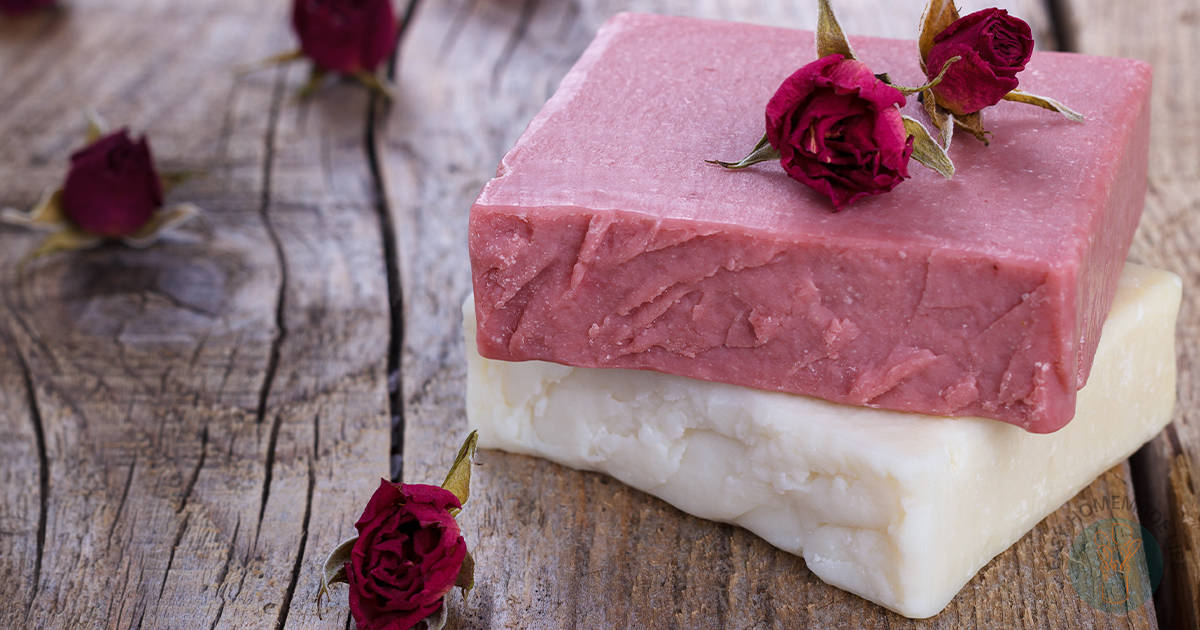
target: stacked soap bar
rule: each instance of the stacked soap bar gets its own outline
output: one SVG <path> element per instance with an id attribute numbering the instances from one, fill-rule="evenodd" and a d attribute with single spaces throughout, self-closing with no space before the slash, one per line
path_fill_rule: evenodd
<path id="1" fill-rule="evenodd" d="M 821 579 L 912 618 L 937 614 L 981 567 L 1105 470 L 1131 454 L 1169 422 L 1175 397 L 1174 328 L 1180 300 L 1180 280 L 1168 272 L 1128 265 L 1096 353 L 1089 384 L 1079 392 L 1076 422 L 1051 435 L 1036 435 L 1007 424 L 979 418 L 952 419 L 846 406 L 811 398 L 631 370 L 577 368 L 539 361 L 517 363 L 484 359 L 475 350 L 475 311 L 469 301 L 464 309 L 468 362 L 468 414 L 485 446 L 544 457 L 572 467 L 604 472 L 700 517 L 740 524 L 778 547 L 803 556 L 809 568 Z"/>
<path id="2" fill-rule="evenodd" d="M 468 231 L 476 302 L 467 306 L 468 414 L 482 445 L 538 455 L 578 468 L 604 471 L 698 516 L 741 524 L 781 548 L 801 555 L 820 578 L 913 618 L 936 614 L 978 569 L 1104 470 L 1143 444 L 1169 420 L 1174 398 L 1174 322 L 1179 302 L 1180 281 L 1166 272 L 1123 264 L 1142 206 L 1146 182 L 1149 69 L 1138 61 L 1037 53 L 1021 76 L 1022 88 L 1063 99 L 1088 117 L 1082 125 L 1028 106 L 1003 103 L 985 113 L 991 146 L 963 138 L 951 150 L 959 170 L 952 182 L 912 164 L 913 178 L 888 194 L 863 200 L 834 215 L 827 200 L 787 178 L 777 163 L 734 173 L 706 165 L 703 160 L 740 158 L 763 134 L 764 105 L 782 80 L 814 55 L 811 33 L 765 27 L 643 15 L 619 15 L 608 23 L 508 155 L 473 207 Z M 859 59 L 903 84 L 921 83 L 915 42 L 854 39 Z"/>
<path id="3" fill-rule="evenodd" d="M 893 191 L 832 215 L 827 200 L 788 179 L 776 163 L 733 173 L 703 164 L 705 159 L 737 159 L 762 136 L 765 104 L 784 77 L 814 56 L 811 33 L 761 26 L 628 14 L 611 19 L 508 155 L 471 210 L 469 239 L 482 356 L 511 361 L 537 359 L 584 367 L 639 368 L 852 404 L 940 415 L 985 416 L 1041 433 L 1061 429 L 1074 415 L 1076 391 L 1086 382 L 1105 314 L 1143 205 L 1148 135 L 1149 66 L 1127 60 L 1038 52 L 1021 77 L 1023 88 L 1059 98 L 1084 112 L 1084 125 L 1023 105 L 1003 103 L 985 113 L 992 146 L 962 139 L 952 151 L 959 173 L 949 182 L 913 163 L 913 178 Z M 855 38 L 855 50 L 864 63 L 906 85 L 922 82 L 914 42 Z"/>

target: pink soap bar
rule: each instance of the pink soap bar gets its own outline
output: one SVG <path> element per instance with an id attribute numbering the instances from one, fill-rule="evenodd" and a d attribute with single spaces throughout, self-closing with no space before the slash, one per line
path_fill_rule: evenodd
<path id="1" fill-rule="evenodd" d="M 481 355 L 500 360 L 546 360 L 583 367 L 640 368 L 860 405 L 942 415 L 986 416 L 1039 432 L 1055 432 L 1071 419 L 1143 205 L 1146 183 L 1150 68 L 1140 61 L 1038 52 L 1019 78 L 1026 91 L 1056 97 L 1088 117 L 1080 124 L 1040 108 L 1005 102 L 985 111 L 985 126 L 995 134 L 989 147 L 960 132 L 950 152 L 959 170 L 951 182 L 913 162 L 912 177 L 889 194 L 868 198 L 834 215 L 828 200 L 787 177 L 776 162 L 733 173 L 704 163 L 704 159 L 739 159 L 763 136 L 764 105 L 784 78 L 815 57 L 813 35 L 802 30 L 625 13 L 610 20 L 503 161 L 471 210 L 469 236 Z M 915 42 L 860 38 L 851 40 L 860 59 L 904 86 L 922 84 Z M 913 98 L 908 113 L 924 121 Z"/>

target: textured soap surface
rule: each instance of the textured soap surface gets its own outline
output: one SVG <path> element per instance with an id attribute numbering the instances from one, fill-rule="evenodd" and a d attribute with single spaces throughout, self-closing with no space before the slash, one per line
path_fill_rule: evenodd
<path id="1" fill-rule="evenodd" d="M 502 163 L 471 210 L 469 242 L 483 356 L 508 360 L 542 359 L 576 366 L 640 368 L 765 389 L 812 395 L 832 401 L 942 415 L 976 415 L 1000 419 L 1039 433 L 1057 430 L 1071 418 L 1144 201 L 1150 68 L 1138 61 L 1037 52 L 1022 76 L 1022 88 L 1060 98 L 1088 116 L 1082 125 L 1032 106 L 1004 103 L 986 111 L 986 125 L 995 134 L 989 148 L 961 133 L 951 152 L 959 171 L 949 183 L 913 162 L 913 177 L 893 191 L 832 214 L 827 200 L 788 178 L 775 162 L 732 173 L 703 163 L 706 158 L 738 159 L 763 135 L 764 105 L 784 77 L 814 56 L 811 33 L 750 25 L 623 13 L 609 22 Z M 921 83 L 914 42 L 854 38 L 859 58 L 905 85 Z"/>
<path id="2" fill-rule="evenodd" d="M 576 368 L 541 361 L 507 362 L 484 359 L 474 351 L 474 312 L 469 302 L 464 309 L 468 362 L 467 417 L 479 432 L 480 446 L 544 457 L 575 468 L 605 472 L 699 517 L 740 524 L 780 548 L 803 556 L 810 570 L 823 580 L 912 618 L 937 614 L 982 566 L 1102 473 L 1138 448 L 1169 422 L 1175 398 L 1174 328 L 1180 299 L 1180 279 L 1167 272 L 1128 265 L 1098 348 L 1089 384 L 1079 392 L 1078 419 L 1059 432 L 1042 436 L 990 419 L 934 417 L 835 404 L 818 399 L 633 370 Z"/>

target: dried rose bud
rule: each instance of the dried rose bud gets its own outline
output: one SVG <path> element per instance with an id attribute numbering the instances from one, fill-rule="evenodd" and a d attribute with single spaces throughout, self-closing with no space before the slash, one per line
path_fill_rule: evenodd
<path id="1" fill-rule="evenodd" d="M 161 182 L 154 166 L 149 145 L 144 136 L 135 142 L 129 135 L 127 129 L 122 129 L 95 141 L 71 156 L 71 166 L 62 190 L 63 211 L 71 222 L 84 231 L 94 235 L 110 238 L 119 238 L 132 235 L 147 224 L 163 202 Z"/>
<path id="2" fill-rule="evenodd" d="M 11 15 L 18 15 L 28 13 L 53 6 L 57 0 L 0 0 L 0 14 Z"/>
<path id="3" fill-rule="evenodd" d="M 784 81 L 766 107 L 766 138 L 780 154 L 780 162 L 788 175 L 830 198 L 835 211 L 862 197 L 888 192 L 908 177 L 908 162 L 913 150 L 913 140 L 906 130 L 899 107 L 905 103 L 905 98 L 899 90 L 883 82 L 863 63 L 836 54 L 824 57 L 799 69 Z"/>
<path id="4" fill-rule="evenodd" d="M 856 57 L 827 0 L 820 0 L 816 36 L 817 60 L 800 68 L 783 82 L 766 106 L 766 132 L 750 154 L 738 162 L 706 161 L 736 171 L 761 162 L 778 159 L 787 175 L 830 198 L 834 212 L 862 197 L 886 193 L 907 178 L 910 157 L 950 179 L 955 167 L 946 153 L 920 122 L 901 114 L 900 109 L 906 102 L 905 94 L 925 92 L 944 78 L 939 72 L 927 85 L 913 88 L 892 86 L 886 74 L 876 75 Z"/>
<path id="5" fill-rule="evenodd" d="M 392 54 L 397 42 L 398 25 L 391 0 L 294 0 L 292 17 L 294 30 L 299 38 L 302 52 L 319 68 L 326 71 L 350 74 L 373 71 Z"/>
<path id="6" fill-rule="evenodd" d="M 1029 24 L 1001 9 L 989 8 L 959 18 L 935 36 L 925 61 L 927 73 L 936 74 L 946 61 L 955 56 L 962 59 L 949 68 L 940 84 L 932 88 L 938 104 L 956 115 L 967 115 L 996 104 L 1018 86 L 1017 74 L 1024 69 L 1032 54 L 1034 43 Z"/>
<path id="7" fill-rule="evenodd" d="M 360 536 L 343 541 L 327 557 L 317 598 L 318 614 L 322 597 L 328 593 L 332 584 L 348 583 L 351 614 L 360 630 L 406 630 L 424 622 L 426 628 L 437 630 L 445 626 L 447 615 L 443 600 L 452 587 L 461 587 L 464 596 L 474 587 L 474 560 L 468 550 L 455 517 L 469 498 L 472 460 L 478 441 L 478 433 L 473 431 L 463 443 L 442 485 L 400 484 L 382 480 L 355 526 Z"/>
<path id="8" fill-rule="evenodd" d="M 437 486 L 418 484 L 396 484 L 383 480 L 355 526 L 360 533 L 345 567 L 349 588 L 349 605 L 358 628 L 362 630 L 405 630 L 441 610 L 444 596 L 455 586 L 467 555 L 466 544 L 451 511 L 461 509 L 461 500 L 450 491 Z"/>

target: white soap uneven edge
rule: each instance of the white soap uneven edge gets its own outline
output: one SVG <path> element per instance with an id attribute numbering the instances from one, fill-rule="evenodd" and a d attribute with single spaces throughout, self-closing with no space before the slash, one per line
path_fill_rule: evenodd
<path id="1" fill-rule="evenodd" d="M 1075 419 L 1058 433 L 1038 435 L 998 421 L 976 418 L 945 418 L 839 405 L 808 397 L 763 391 L 644 371 L 571 367 L 538 361 L 516 363 L 484 359 L 476 352 L 474 307 L 469 297 L 463 309 L 468 375 L 467 408 L 469 423 L 480 432 L 480 446 L 542 457 L 578 469 L 604 472 L 699 517 L 739 524 L 784 550 L 803 556 L 809 569 L 823 580 L 911 618 L 936 615 L 983 566 L 1109 468 L 1130 455 L 1171 420 L 1175 397 L 1174 329 L 1181 296 L 1180 278 L 1168 272 L 1128 263 L 1104 329 L 1087 386 L 1079 392 Z"/>

